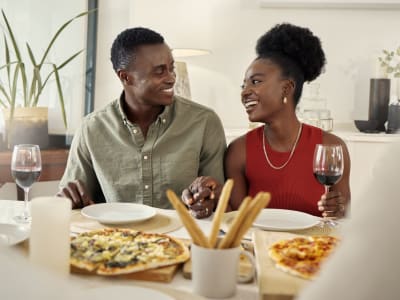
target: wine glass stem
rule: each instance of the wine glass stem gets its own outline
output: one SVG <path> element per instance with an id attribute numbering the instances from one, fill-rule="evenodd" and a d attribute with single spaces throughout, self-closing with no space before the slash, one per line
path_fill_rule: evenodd
<path id="1" fill-rule="evenodd" d="M 325 194 L 329 193 L 330 187 L 329 185 L 325 185 L 324 188 L 325 186 Z"/>
<path id="2" fill-rule="evenodd" d="M 29 197 L 28 192 L 29 194 L 29 188 L 26 188 L 25 186 L 24 191 L 24 210 L 23 215 L 25 219 L 28 219 L 30 217 L 28 205 Z"/>

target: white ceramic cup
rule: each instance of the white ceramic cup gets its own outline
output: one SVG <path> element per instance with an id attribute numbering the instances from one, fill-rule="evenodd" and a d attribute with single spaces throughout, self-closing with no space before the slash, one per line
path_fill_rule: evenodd
<path id="1" fill-rule="evenodd" d="M 31 211 L 32 219 L 29 244 L 29 255 L 30 261 L 34 264 L 51 270 L 59 273 L 67 277 L 69 273 L 70 247 L 70 229 L 71 207 L 71 202 L 68 198 L 54 197 L 38 197 L 31 200 Z"/>
<path id="2" fill-rule="evenodd" d="M 191 249 L 192 271 L 192 286 L 195 293 L 202 296 L 213 298 L 226 298 L 235 295 L 237 282 L 247 282 L 254 277 L 255 269 L 254 258 L 250 253 L 240 249 L 240 247 L 225 249 L 217 249 L 205 248 L 192 244 Z M 248 257 L 252 265 L 252 271 L 247 277 L 240 277 L 238 274 L 238 270 L 240 255 L 241 253 Z"/>

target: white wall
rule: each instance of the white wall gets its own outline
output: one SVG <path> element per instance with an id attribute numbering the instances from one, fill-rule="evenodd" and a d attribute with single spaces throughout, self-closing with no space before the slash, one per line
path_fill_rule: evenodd
<path id="1" fill-rule="evenodd" d="M 319 77 L 320 95 L 326 99 L 335 121 L 346 121 L 367 118 L 369 86 L 369 78 L 374 77 L 377 58 L 382 48 L 394 48 L 399 45 L 400 10 L 363 10 L 275 9 L 260 8 L 257 0 L 137 0 L 133 1 L 123 0 L 114 1 L 100 0 L 98 60 L 95 107 L 100 108 L 118 96 L 121 86 L 112 70 L 109 60 L 109 52 L 111 44 L 118 32 L 128 27 L 141 26 L 149 27 L 160 32 L 171 47 L 193 47 L 206 48 L 212 51 L 212 55 L 187 59 L 193 100 L 212 107 L 217 111 L 226 127 L 247 127 L 247 117 L 240 103 L 240 86 L 246 68 L 254 57 L 254 49 L 257 38 L 277 23 L 286 22 L 308 27 L 321 38 L 328 62 L 325 73 Z"/>

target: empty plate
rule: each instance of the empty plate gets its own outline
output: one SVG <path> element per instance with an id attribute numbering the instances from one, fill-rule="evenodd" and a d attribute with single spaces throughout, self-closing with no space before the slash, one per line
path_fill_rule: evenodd
<path id="1" fill-rule="evenodd" d="M 81 210 L 81 214 L 86 217 L 92 219 L 96 220 L 101 223 L 106 224 L 123 224 L 142 221 L 152 218 L 156 214 L 156 210 L 152 207 L 146 205 L 130 203 L 118 202 L 113 203 L 104 203 L 92 205 L 85 207 Z"/>
<path id="2" fill-rule="evenodd" d="M 293 230 L 297 230 L 309 228 L 319 224 L 320 218 L 303 212 L 291 210 L 279 209 L 263 209 L 254 222 L 252 226 L 267 230 L 282 231 Z"/>
<path id="3" fill-rule="evenodd" d="M 19 243 L 25 240 L 29 237 L 29 228 L 23 225 L 7 224 L 0 224 L 0 244 L 10 245 L 14 245 Z"/>

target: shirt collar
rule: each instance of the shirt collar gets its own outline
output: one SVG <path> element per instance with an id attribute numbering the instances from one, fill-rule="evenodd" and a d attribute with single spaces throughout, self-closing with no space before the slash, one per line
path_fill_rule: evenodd
<path id="1" fill-rule="evenodd" d="M 174 95 L 173 103 L 170 105 L 165 106 L 165 108 L 162 113 L 159 114 L 157 118 L 157 123 L 165 124 L 169 124 L 171 122 L 173 114 L 173 107 L 175 104 L 176 98 Z M 120 113 L 122 119 L 125 125 L 129 125 L 134 126 L 134 124 L 130 122 L 126 115 L 126 114 L 123 109 L 125 98 L 125 92 L 123 91 L 120 96 L 118 100 L 118 109 Z"/>

